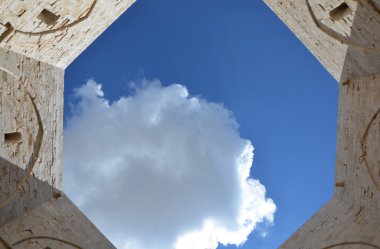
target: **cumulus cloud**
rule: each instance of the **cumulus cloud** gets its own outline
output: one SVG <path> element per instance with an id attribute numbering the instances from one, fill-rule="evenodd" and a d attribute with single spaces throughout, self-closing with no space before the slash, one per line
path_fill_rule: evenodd
<path id="1" fill-rule="evenodd" d="M 219 104 L 211 103 L 199 97 L 191 96 L 185 86 L 177 84 L 164 87 L 158 80 L 145 81 L 134 89 L 134 94 L 124 97 L 112 102 L 105 98 L 100 84 L 90 79 L 86 84 L 74 91 L 76 103 L 73 107 L 71 116 L 67 120 L 64 135 L 64 158 L 65 176 L 64 187 L 66 192 L 85 213 L 118 248 L 145 249 L 202 249 L 217 248 L 218 244 L 243 244 L 259 222 L 272 222 L 276 207 L 273 201 L 266 197 L 265 187 L 258 181 L 249 177 L 253 158 L 253 147 L 250 141 L 240 137 L 237 124 L 231 112 Z"/>

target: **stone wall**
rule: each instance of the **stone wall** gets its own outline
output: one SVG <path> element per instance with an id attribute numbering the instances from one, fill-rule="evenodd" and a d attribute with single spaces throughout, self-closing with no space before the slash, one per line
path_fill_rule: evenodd
<path id="1" fill-rule="evenodd" d="M 0 248 L 115 248 L 61 191 L 62 185 L 62 156 L 63 110 L 64 69 L 119 16 L 132 4 L 135 0 L 42 0 L 38 1 L 26 0 L 21 1 L 5 0 L 0 2 Z"/>
<path id="2" fill-rule="evenodd" d="M 8 49 L 42 62 L 48 63 L 60 68 L 65 68 L 86 48 L 128 8 L 136 0 L 43 0 L 39 1 L 27 0 L 22 1 L 4 0 L 0 4 L 0 47 Z"/>
<path id="3" fill-rule="evenodd" d="M 335 177 L 334 195 L 330 201 L 323 207 L 292 236 L 280 247 L 289 249 L 300 248 L 304 249 L 321 248 L 352 248 L 380 248 L 380 71 L 380 11 L 378 2 L 374 0 L 292 0 L 288 1 L 278 0 L 264 0 L 272 9 L 310 50 L 333 76 L 339 81 L 339 104 L 337 150 Z"/>

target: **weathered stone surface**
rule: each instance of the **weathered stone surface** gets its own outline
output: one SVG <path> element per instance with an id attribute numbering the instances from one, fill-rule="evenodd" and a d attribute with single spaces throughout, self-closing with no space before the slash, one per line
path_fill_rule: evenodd
<path id="1" fill-rule="evenodd" d="M 113 249 L 115 248 L 96 228 L 64 194 L 59 197 L 54 197 L 44 203 L 31 211 L 26 213 L 13 221 L 0 228 L 0 236 L 2 237 L 3 243 L 12 248 L 17 249 L 35 249 L 58 248 L 76 249 L 81 248 L 106 248 Z"/>
<path id="2" fill-rule="evenodd" d="M 349 70 L 351 74 L 355 74 L 366 73 L 364 74 L 378 73 L 380 65 L 379 57 L 380 51 L 379 39 L 380 21 L 380 11 L 373 0 L 312 0 L 264 0 L 267 4 L 304 44 L 330 73 L 336 80 L 340 81 L 344 70 Z M 346 3 L 350 11 L 346 12 L 342 17 L 334 20 L 331 16 L 331 12 L 341 5 L 342 3 Z M 348 56 L 353 56 L 352 59 L 346 60 Z M 351 51 L 347 50 L 351 47 Z"/>
<path id="3" fill-rule="evenodd" d="M 51 186 L 48 182 L 39 180 L 33 176 L 29 176 L 21 187 L 23 190 L 13 199 L 5 205 L 0 208 L 0 244 L 7 248 L 23 248 L 27 249 L 36 248 L 40 248 L 45 249 L 49 247 L 52 248 L 115 248 L 61 191 Z M 20 172 L 19 175 L 27 175 L 25 170 L 18 170 L 16 165 L 1 159 L 0 164 L 9 172 Z"/>
<path id="4" fill-rule="evenodd" d="M 2 136 L 0 138 L 1 145 L 0 152 L 1 157 L 12 162 L 17 165 L 22 169 L 27 169 L 29 175 L 34 174 L 38 179 L 49 182 L 53 187 L 61 188 L 62 176 L 62 149 L 63 105 L 63 86 L 64 74 L 63 70 L 4 49 L 0 47 L 0 90 L 1 97 L 0 102 L 1 124 L 0 131 Z M 7 138 L 7 134 L 12 136 L 16 131 L 19 135 L 19 139 L 11 139 Z"/>
<path id="5" fill-rule="evenodd" d="M 83 0 L 79 1 L 73 0 L 43 0 L 39 1 L 27 0 L 22 1 L 4 0 L 0 4 L 0 46 L 18 53 L 55 66 L 61 68 L 65 68 L 113 22 L 136 0 Z"/>
<path id="6" fill-rule="evenodd" d="M 5 0 L 0 2 L 0 248 L 115 248 L 60 191 L 62 184 L 62 149 L 64 69 L 99 35 L 120 15 L 132 4 L 135 0 L 43 0 L 37 1 L 27 0 L 21 1 Z"/>
<path id="7" fill-rule="evenodd" d="M 132 4 L 134 0 L 59 0 L 23 1 L 3 0 L 0 5 L 0 248 L 114 248 L 60 191 L 62 179 L 62 150 L 63 70 L 102 32 L 123 12 Z M 300 248 L 380 248 L 380 43 L 380 1 L 374 0 L 264 0 L 271 8 L 301 40 L 340 83 L 340 90 L 337 153 L 334 197 L 280 248 Z"/>
<path id="8" fill-rule="evenodd" d="M 380 17 L 379 2 L 371 0 L 331 0 L 293 0 L 289 1 L 275 0 L 265 0 L 272 9 L 291 29 L 339 82 L 340 93 L 339 98 L 338 131 L 337 151 L 334 195 L 332 199 L 280 247 L 289 249 L 300 248 L 340 248 L 344 249 L 357 248 L 380 248 L 380 72 Z"/>

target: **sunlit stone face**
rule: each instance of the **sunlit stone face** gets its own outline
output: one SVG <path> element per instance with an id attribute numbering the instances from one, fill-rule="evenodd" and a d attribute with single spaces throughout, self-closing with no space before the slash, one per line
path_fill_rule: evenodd
<path id="1" fill-rule="evenodd" d="M 69 26 L 74 24 L 86 16 L 91 10 L 96 3 L 96 0 L 63 0 L 59 1 L 53 0 L 38 1 L 32 0 L 6 0 L 2 2 L 2 6 L 7 6 L 7 8 L 3 8 L 0 12 L 0 22 L 4 25 L 8 23 L 13 27 L 13 29 L 18 31 L 32 34 L 44 32 L 53 32 L 58 30 L 62 30 Z"/>
<path id="2" fill-rule="evenodd" d="M 345 1 L 341 0 L 308 0 L 310 5 L 312 14 L 315 15 L 315 19 L 322 25 L 326 26 L 328 28 L 332 31 L 342 35 L 348 36 L 351 34 L 351 30 L 357 5 L 356 1 L 349 0 Z"/>
<path id="3" fill-rule="evenodd" d="M 1 78 L 0 101 L 0 118 L 1 122 L 0 129 L 0 140 L 1 144 L 0 151 L 0 156 L 24 169 L 27 167 L 33 152 L 36 143 L 38 139 L 38 132 L 40 124 L 38 122 L 37 114 L 30 95 L 25 88 L 23 80 L 7 72 L 0 69 Z"/>
<path id="4" fill-rule="evenodd" d="M 0 68 L 0 153 L 1 164 L 0 173 L 0 178 L 9 180 L 0 182 L 0 207 L 5 205 L 14 198 L 20 186 L 32 172 L 36 163 L 36 155 L 38 155 L 40 146 L 43 140 L 41 125 L 39 121 L 37 111 L 31 95 L 26 88 L 24 79 L 16 76 Z"/>
<path id="5" fill-rule="evenodd" d="M 380 0 L 371 0 L 364 4 L 358 4 L 360 1 L 352 0 L 306 0 L 311 18 L 317 27 L 330 37 L 341 43 L 349 46 L 379 53 L 380 49 L 380 45 L 378 41 L 380 38 L 380 9 L 378 8 L 380 5 Z M 371 30 L 371 35 L 363 35 L 363 30 Z"/>

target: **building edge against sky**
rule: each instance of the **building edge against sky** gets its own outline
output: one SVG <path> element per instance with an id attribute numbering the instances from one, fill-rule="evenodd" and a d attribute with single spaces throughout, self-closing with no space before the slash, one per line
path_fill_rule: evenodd
<path id="1" fill-rule="evenodd" d="M 321 63 L 339 83 L 339 103 L 337 153 L 335 171 L 335 185 L 333 198 L 308 221 L 290 238 L 280 248 L 380 248 L 380 242 L 380 183 L 380 155 L 376 152 L 380 147 L 379 131 L 380 117 L 380 8 L 379 1 L 373 0 L 366 1 L 344 0 L 336 0 L 332 1 L 322 0 L 304 0 L 288 1 L 264 0 L 267 4 L 307 47 Z"/>
<path id="2" fill-rule="evenodd" d="M 63 81 L 64 69 L 103 31 L 134 2 L 125 0 L 87 0 L 73 4 L 67 0 L 51 1 L 40 1 L 37 5 L 32 1 L 14 2 L 9 0 L 1 2 L 0 31 L 1 112 L 1 161 L 4 174 L 0 181 L 0 248 L 35 248 L 37 241 L 43 248 L 56 247 L 61 243 L 82 248 L 114 248 L 111 244 L 71 202 L 61 191 L 62 171 Z M 380 8 L 378 0 L 360 1 L 297 0 L 293 1 L 265 0 L 267 4 L 287 25 L 339 82 L 340 90 L 337 159 L 336 164 L 335 194 L 331 201 L 323 208 L 284 244 L 282 248 L 376 248 L 380 247 L 379 215 L 380 185 L 378 148 L 380 141 L 380 132 L 378 128 L 380 121 L 380 88 L 379 84 L 380 56 Z"/>
<path id="3" fill-rule="evenodd" d="M 79 248 L 115 248 L 61 191 L 62 175 L 63 96 L 64 69 L 118 17 L 135 1 L 127 0 L 96 0 L 74 1 L 61 0 L 59 1 L 29 1 L 2 1 L 0 5 L 0 37 L 1 109 L 1 164 L 2 170 L 0 198 L 0 248 L 60 248 L 69 246 Z"/>

